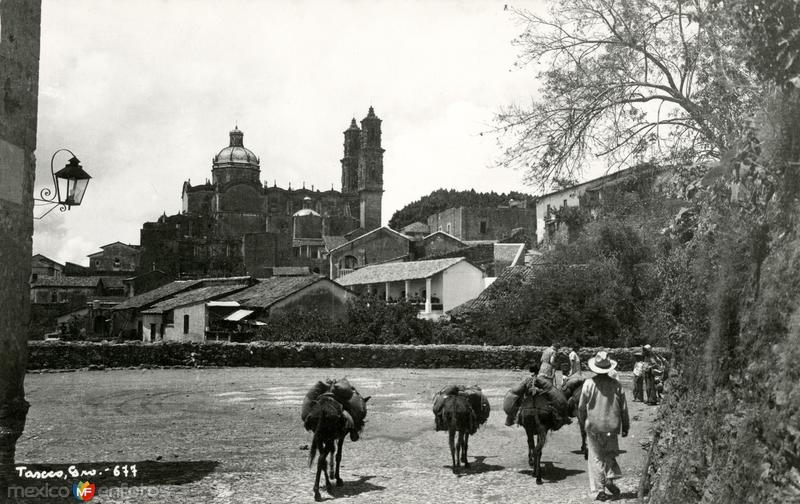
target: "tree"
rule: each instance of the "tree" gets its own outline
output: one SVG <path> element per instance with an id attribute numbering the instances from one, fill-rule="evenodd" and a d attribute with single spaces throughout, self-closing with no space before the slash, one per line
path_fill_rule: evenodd
<path id="1" fill-rule="evenodd" d="M 603 157 L 611 167 L 642 160 L 682 159 L 691 161 L 719 158 L 741 132 L 739 119 L 756 106 L 763 92 L 746 63 L 736 21 L 722 2 L 695 0 L 558 0 L 547 17 L 514 8 L 513 13 L 526 27 L 516 43 L 521 49 L 519 66 L 536 65 L 541 83 L 540 95 L 527 106 L 509 105 L 497 115 L 497 127 L 506 146 L 501 164 L 526 170 L 529 182 L 549 186 L 557 179 L 578 176 L 590 155 Z"/>

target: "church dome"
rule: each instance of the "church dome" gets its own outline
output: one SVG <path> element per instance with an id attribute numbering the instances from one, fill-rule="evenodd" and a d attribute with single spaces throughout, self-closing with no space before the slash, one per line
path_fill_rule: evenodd
<path id="1" fill-rule="evenodd" d="M 213 160 L 215 164 L 247 164 L 258 167 L 259 163 L 259 159 L 253 152 L 243 146 L 243 132 L 236 127 L 230 133 L 230 145 L 224 148 L 215 156 Z"/>

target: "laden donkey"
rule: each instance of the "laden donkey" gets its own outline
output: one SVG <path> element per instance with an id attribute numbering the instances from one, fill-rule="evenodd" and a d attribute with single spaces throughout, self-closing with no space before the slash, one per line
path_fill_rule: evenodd
<path id="1" fill-rule="evenodd" d="M 330 453 L 332 458 L 336 450 L 335 443 L 352 424 L 345 416 L 342 406 L 331 394 L 326 393 L 319 396 L 310 403 L 310 409 L 304 420 L 305 429 L 314 433 L 308 462 L 310 468 L 315 457 L 319 451 L 314 488 L 315 500 L 319 501 L 322 499 L 319 489 L 320 475 L 324 474 L 327 493 L 333 493 L 327 468 L 327 457 Z"/>
<path id="2" fill-rule="evenodd" d="M 467 455 L 469 435 L 474 435 L 479 427 L 487 421 L 490 413 L 490 406 L 488 400 L 477 385 L 466 387 L 462 385 L 450 385 L 445 387 L 435 395 L 433 409 L 437 431 L 444 430 L 448 432 L 453 472 L 457 473 L 461 466 L 462 461 L 465 468 L 469 468 Z M 456 442 L 456 433 L 458 437 Z"/>
<path id="3" fill-rule="evenodd" d="M 301 417 L 307 430 L 315 429 L 315 420 L 308 419 L 321 408 L 319 403 L 321 398 L 325 404 L 331 399 L 338 404 L 343 422 L 336 432 L 334 437 L 336 442 L 329 447 L 323 442 L 324 453 L 320 450 L 320 460 L 317 464 L 322 464 L 326 480 L 326 488 L 330 494 L 329 476 L 324 460 L 330 454 L 330 475 L 336 478 L 336 486 L 343 486 L 343 482 L 340 476 L 340 469 L 344 439 L 349 434 L 352 441 L 357 441 L 364 427 L 367 410 L 366 405 L 371 396 L 362 397 L 347 379 L 319 381 L 307 393 L 301 408 Z M 320 472 L 318 467 L 315 489 L 315 497 L 319 494 L 318 487 Z M 328 416 L 333 415 L 333 405 L 328 405 Z M 311 461 L 315 453 L 312 446 Z M 325 431 L 325 436 L 331 435 L 329 431 Z"/>

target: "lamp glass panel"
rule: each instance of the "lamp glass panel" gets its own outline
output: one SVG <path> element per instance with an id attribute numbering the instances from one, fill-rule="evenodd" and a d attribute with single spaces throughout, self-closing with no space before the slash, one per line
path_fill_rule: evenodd
<path id="1" fill-rule="evenodd" d="M 81 204 L 85 191 L 88 185 L 89 179 L 69 179 L 67 182 L 67 194 L 65 203 L 72 206 L 77 206 Z"/>

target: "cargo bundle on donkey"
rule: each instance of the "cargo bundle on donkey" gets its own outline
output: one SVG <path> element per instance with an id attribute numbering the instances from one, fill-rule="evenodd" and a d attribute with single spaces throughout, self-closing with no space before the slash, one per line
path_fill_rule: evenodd
<path id="1" fill-rule="evenodd" d="M 484 424 L 488 419 L 490 412 L 490 406 L 488 400 L 479 386 L 475 385 L 468 387 L 461 385 L 447 385 L 434 396 L 433 412 L 435 416 L 436 431 L 444 430 L 448 433 L 453 472 L 457 473 L 462 462 L 465 468 L 469 468 L 467 453 L 469 436 L 475 434 L 479 426 Z M 455 436 L 458 432 L 458 440 L 455 444 Z"/>
<path id="2" fill-rule="evenodd" d="M 362 397 L 346 378 L 339 380 L 318 381 L 306 394 L 301 407 L 301 418 L 307 431 L 315 432 L 309 457 L 310 466 L 317 451 L 320 451 L 314 489 L 315 499 L 320 500 L 319 483 L 321 473 L 325 475 L 327 492 L 332 492 L 326 465 L 326 456 L 331 455 L 330 471 L 335 477 L 337 486 L 342 486 L 343 482 L 340 476 L 340 468 L 344 438 L 348 433 L 352 441 L 357 441 L 363 429 L 367 412 L 366 405 L 371 396 Z"/>

